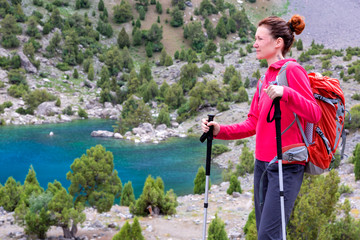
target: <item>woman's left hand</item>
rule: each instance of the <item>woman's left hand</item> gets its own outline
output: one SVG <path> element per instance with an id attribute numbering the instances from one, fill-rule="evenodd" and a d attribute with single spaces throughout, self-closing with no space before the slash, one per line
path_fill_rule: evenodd
<path id="1" fill-rule="evenodd" d="M 282 86 L 274 85 L 270 85 L 268 88 L 264 89 L 264 90 L 271 99 L 273 100 L 278 97 L 282 97 L 284 92 L 284 87 Z"/>

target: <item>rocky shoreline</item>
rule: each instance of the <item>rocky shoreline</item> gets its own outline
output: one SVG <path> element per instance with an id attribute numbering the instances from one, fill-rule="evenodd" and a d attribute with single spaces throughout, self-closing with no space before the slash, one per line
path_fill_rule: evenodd
<path id="1" fill-rule="evenodd" d="M 171 137 L 187 137 L 187 135 L 178 131 L 179 124 L 173 121 L 172 123 L 173 128 L 169 128 L 164 124 L 158 125 L 155 129 L 152 124 L 148 123 L 144 123 L 140 124 L 137 128 L 133 128 L 132 131 L 125 132 L 124 136 L 119 133 L 116 133 L 108 131 L 101 130 L 93 131 L 91 134 L 92 137 L 102 137 L 120 139 L 125 139 L 133 141 L 136 143 L 147 143 L 151 142 L 154 143 L 158 143 L 167 139 Z"/>

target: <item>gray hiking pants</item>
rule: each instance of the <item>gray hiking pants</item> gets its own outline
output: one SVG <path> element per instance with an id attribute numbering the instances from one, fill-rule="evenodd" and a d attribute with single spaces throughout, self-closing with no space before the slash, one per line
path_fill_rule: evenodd
<path id="1" fill-rule="evenodd" d="M 254 173 L 254 195 L 255 205 L 256 223 L 258 235 L 258 240 L 275 240 L 282 239 L 281 218 L 280 196 L 279 189 L 279 183 L 278 164 L 276 163 L 272 164 L 267 170 L 263 179 L 263 190 L 264 202 L 263 206 L 260 206 L 259 191 L 259 187 L 261 175 L 265 170 L 269 163 L 257 160 L 256 159 Z M 283 164 L 284 200 L 286 224 L 288 223 L 293 207 L 302 183 L 305 166 L 297 164 Z"/>

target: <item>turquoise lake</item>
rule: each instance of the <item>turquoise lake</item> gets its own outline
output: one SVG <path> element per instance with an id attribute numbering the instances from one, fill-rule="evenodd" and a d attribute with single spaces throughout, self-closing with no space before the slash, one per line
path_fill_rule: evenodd
<path id="1" fill-rule="evenodd" d="M 136 198 L 140 195 L 146 178 L 150 174 L 154 177 L 160 176 L 164 182 L 166 190 L 172 188 L 177 195 L 191 194 L 193 190 L 193 181 L 200 166 L 205 166 L 206 150 L 206 143 L 201 143 L 198 138 L 173 138 L 158 144 L 146 143 L 136 144 L 130 141 L 105 138 L 96 138 L 89 136 L 93 130 L 113 130 L 112 126 L 116 122 L 111 120 L 81 120 L 68 123 L 23 126 L 5 126 L 0 128 L 0 183 L 4 185 L 8 177 L 12 176 L 23 184 L 31 164 L 33 166 L 41 186 L 46 189 L 47 183 L 59 180 L 66 189 L 70 186 L 70 182 L 65 178 L 74 159 L 86 154 L 86 150 L 98 144 L 102 145 L 109 151 L 113 153 L 115 167 L 123 184 L 131 180 Z M 211 183 L 221 183 L 221 169 L 212 163 L 211 170 Z M 54 136 L 49 136 L 49 132 L 53 132 Z"/>

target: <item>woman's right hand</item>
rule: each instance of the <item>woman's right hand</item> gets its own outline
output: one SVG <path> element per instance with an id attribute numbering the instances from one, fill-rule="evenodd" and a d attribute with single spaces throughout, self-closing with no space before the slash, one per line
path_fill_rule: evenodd
<path id="1" fill-rule="evenodd" d="M 214 136 L 218 135 L 218 134 L 220 131 L 220 125 L 218 123 L 213 121 L 210 122 L 209 123 L 207 119 L 202 119 L 201 127 L 203 132 L 207 133 L 209 131 L 210 127 L 211 126 L 215 127 L 213 129 L 213 134 Z"/>

